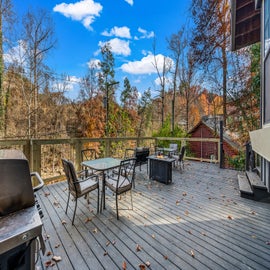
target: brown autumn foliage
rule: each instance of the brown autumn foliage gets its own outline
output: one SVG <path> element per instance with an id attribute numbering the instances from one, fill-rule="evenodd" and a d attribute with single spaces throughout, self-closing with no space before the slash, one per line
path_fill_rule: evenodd
<path id="1" fill-rule="evenodd" d="M 104 136 L 105 128 L 105 111 L 101 94 L 94 96 L 87 100 L 75 102 L 71 102 L 60 92 L 51 92 L 47 90 L 38 96 L 40 104 L 38 111 L 39 126 L 38 138 L 56 138 L 79 137 L 100 137 Z M 18 78 L 15 73 L 7 74 L 5 83 L 12 94 L 8 100 L 6 123 L 6 138 L 26 138 L 31 137 L 31 133 L 32 125 L 28 125 L 33 113 L 29 104 L 30 94 L 30 85 L 25 79 L 22 85 L 22 78 Z M 110 136 L 114 137 L 127 136 L 136 136 L 140 119 L 136 108 L 124 109 L 115 102 L 110 105 L 111 116 L 110 114 Z M 191 128 L 198 123 L 203 115 L 213 115 L 220 114 L 222 110 L 222 97 L 210 93 L 205 89 L 200 95 L 189 104 L 189 125 Z M 153 111 L 151 117 L 150 126 L 144 128 L 149 132 L 143 134 L 151 136 L 153 131 L 160 129 L 160 119 L 159 100 L 152 100 Z M 185 112 L 186 99 L 179 92 L 176 97 L 175 119 L 177 124 L 181 124 L 186 117 Z M 172 92 L 165 93 L 165 104 L 164 109 L 166 117 L 171 115 L 171 104 Z"/>

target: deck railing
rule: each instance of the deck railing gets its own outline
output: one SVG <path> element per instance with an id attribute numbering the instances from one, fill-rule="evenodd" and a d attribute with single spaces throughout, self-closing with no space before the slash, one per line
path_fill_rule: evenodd
<path id="1" fill-rule="evenodd" d="M 0 148 L 13 148 L 22 150 L 29 161 L 31 171 L 38 171 L 44 180 L 51 180 L 63 177 L 61 158 L 67 158 L 73 160 L 77 169 L 80 169 L 81 159 L 81 150 L 85 148 L 96 148 L 99 157 L 111 156 L 121 158 L 124 156 L 124 152 L 126 148 L 133 148 L 141 146 L 150 147 L 150 153 L 154 153 L 155 146 L 161 146 L 168 147 L 170 143 L 177 143 L 179 146 L 186 145 L 188 150 L 186 153 L 186 159 L 196 160 L 200 161 L 220 163 L 220 140 L 216 138 L 211 138 L 207 139 L 203 138 L 186 138 L 164 137 L 123 137 L 119 138 L 81 138 L 59 139 L 41 139 L 19 140 L 0 140 Z M 206 155 L 204 149 L 205 143 L 213 145 L 213 150 Z M 190 149 L 193 149 L 194 144 L 197 144 L 196 148 L 201 148 L 199 153 L 194 154 Z"/>

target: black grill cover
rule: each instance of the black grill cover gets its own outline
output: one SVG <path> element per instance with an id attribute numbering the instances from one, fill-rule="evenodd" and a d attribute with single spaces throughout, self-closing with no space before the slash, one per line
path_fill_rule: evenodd
<path id="1" fill-rule="evenodd" d="M 0 216 L 4 216 L 8 214 L 34 205 L 35 203 L 34 195 L 32 185 L 29 165 L 28 161 L 23 153 L 18 150 L 14 150 L 7 149 L 3 150 L 0 150 Z"/>

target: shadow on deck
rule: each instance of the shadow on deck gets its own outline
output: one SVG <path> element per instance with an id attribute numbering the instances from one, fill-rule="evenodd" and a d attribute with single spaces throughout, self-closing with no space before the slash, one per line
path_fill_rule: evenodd
<path id="1" fill-rule="evenodd" d="M 136 188 L 133 192 L 134 210 L 120 210 L 120 220 L 117 221 L 114 207 L 115 201 L 109 192 L 106 197 L 107 210 L 96 216 L 96 194 L 91 195 L 89 207 L 84 199 L 79 200 L 74 227 L 71 223 L 73 203 L 66 216 L 65 211 L 67 196 L 67 184 L 63 182 L 47 186 L 38 192 L 39 201 L 44 213 L 44 235 L 46 239 L 47 254 L 41 256 L 37 265 L 37 269 L 46 269 L 46 264 L 52 269 L 76 269 L 80 270 L 89 269 L 144 269 L 142 265 L 150 269 L 269 269 L 270 263 L 270 205 L 245 199 L 240 197 L 237 179 L 237 171 L 219 169 L 218 165 L 195 162 L 186 162 L 184 173 L 173 169 L 173 184 L 165 185 L 148 179 L 146 173 L 146 166 L 142 166 L 142 171 L 136 168 Z M 129 193 L 120 200 L 120 208 L 130 206 L 130 197 Z M 60 256 L 61 260 L 57 263 L 52 260 L 52 256 Z"/>

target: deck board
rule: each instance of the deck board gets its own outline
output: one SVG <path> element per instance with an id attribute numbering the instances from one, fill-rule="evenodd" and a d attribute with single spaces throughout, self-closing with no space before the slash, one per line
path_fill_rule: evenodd
<path id="1" fill-rule="evenodd" d="M 96 193 L 90 194 L 90 208 L 82 197 L 78 202 L 78 207 L 75 219 L 75 227 L 71 224 L 74 202 L 70 203 L 67 216 L 65 211 L 68 192 L 66 182 L 59 183 L 47 186 L 38 192 L 39 201 L 44 213 L 44 235 L 50 235 L 46 240 L 47 252 L 60 256 L 62 260 L 49 269 L 121 269 L 124 261 L 128 269 L 139 269 L 139 265 L 149 262 L 152 269 L 269 269 L 270 261 L 270 226 L 270 204 L 253 201 L 240 197 L 236 171 L 219 169 L 218 165 L 196 162 L 186 162 L 184 172 L 173 169 L 173 184 L 167 185 L 149 180 L 146 174 L 146 166 L 142 166 L 142 171 L 136 169 L 136 187 L 133 191 L 133 210 L 120 210 L 120 220 L 116 220 L 115 205 L 115 199 L 109 191 L 106 195 L 106 209 L 96 216 Z M 119 202 L 119 208 L 130 208 L 130 197 L 127 193 Z M 45 262 L 51 260 L 52 255 L 41 256 L 38 263 L 39 269 L 46 269 Z"/>

